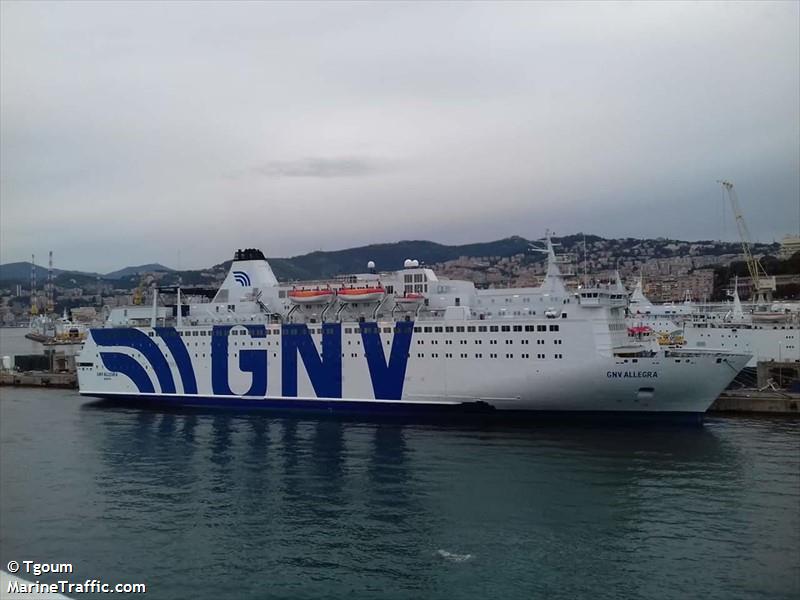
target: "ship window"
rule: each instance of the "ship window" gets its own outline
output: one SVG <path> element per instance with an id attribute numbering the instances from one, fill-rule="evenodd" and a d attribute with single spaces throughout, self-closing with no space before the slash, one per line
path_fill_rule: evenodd
<path id="1" fill-rule="evenodd" d="M 456 328 L 456 332 L 461 332 L 462 334 L 465 330 L 466 329 L 462 326 L 457 326 Z"/>
<path id="2" fill-rule="evenodd" d="M 554 331 L 559 331 L 559 325 L 550 325 L 549 328 L 551 332 Z"/>
<path id="3" fill-rule="evenodd" d="M 439 326 L 438 326 L 434 328 L 434 330 L 436 333 L 440 333 L 443 332 L 443 327 Z"/>
<path id="4" fill-rule="evenodd" d="M 427 327 L 424 327 L 424 332 L 427 333 L 431 333 L 433 329 L 429 326 L 425 326 Z"/>
<path id="5" fill-rule="evenodd" d="M 476 327 L 474 326 L 468 326 L 467 328 L 467 332 L 474 332 L 476 331 Z"/>
<path id="6" fill-rule="evenodd" d="M 547 331 L 547 326 L 543 325 L 537 325 L 537 331 L 539 332 L 543 332 Z"/>
<path id="7" fill-rule="evenodd" d="M 461 301 L 460 297 L 456 297 L 455 300 L 455 306 L 459 306 L 461 305 Z"/>
<path id="8" fill-rule="evenodd" d="M 423 330 L 422 329 L 421 327 L 414 327 L 413 330 L 414 332 L 419 333 Z"/>
<path id="9" fill-rule="evenodd" d="M 353 331 L 352 328 L 345 328 L 345 333 L 348 334 L 352 334 Z"/>
<path id="10" fill-rule="evenodd" d="M 386 293 L 389 294 L 393 294 L 394 292 L 394 290 L 392 285 L 388 285 L 387 287 L 386 285 Z"/>
<path id="11" fill-rule="evenodd" d="M 485 332 L 487 331 L 487 327 L 485 326 L 479 326 L 478 329 L 479 332 Z"/>
<path id="12" fill-rule="evenodd" d="M 533 325 L 526 325 L 525 327 L 525 331 L 528 332 L 533 332 L 535 329 Z"/>
<path id="13" fill-rule="evenodd" d="M 510 331 L 510 326 L 506 325 L 505 325 L 501 327 L 501 331 L 506 332 Z"/>
<path id="14" fill-rule="evenodd" d="M 386 327 L 384 328 L 383 329 L 383 333 L 390 333 L 392 332 L 392 328 L 390 327 Z"/>
<path id="15" fill-rule="evenodd" d="M 522 326 L 520 325 L 516 325 L 514 326 L 513 327 L 513 331 L 517 332 L 522 331 Z"/>
<path id="16" fill-rule="evenodd" d="M 499 331 L 499 330 L 498 326 L 490 326 L 490 332 L 495 332 Z"/>

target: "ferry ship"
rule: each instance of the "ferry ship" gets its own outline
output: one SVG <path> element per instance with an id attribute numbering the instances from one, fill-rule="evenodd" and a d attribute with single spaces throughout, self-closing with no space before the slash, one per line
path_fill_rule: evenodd
<path id="1" fill-rule="evenodd" d="M 631 296 L 628 313 L 629 331 L 648 330 L 662 342 L 668 344 L 679 343 L 687 348 L 717 349 L 743 351 L 752 355 L 746 367 L 751 370 L 756 368 L 758 363 L 767 361 L 788 362 L 800 362 L 800 306 L 795 302 L 776 303 L 765 306 L 752 305 L 744 309 L 738 293 L 738 282 L 733 284 L 732 303 L 715 303 L 697 304 L 687 301 L 681 304 L 654 304 L 644 296 L 640 279 Z"/>
<path id="2" fill-rule="evenodd" d="M 388 411 L 402 413 L 560 414 L 661 416 L 698 419 L 751 358 L 743 351 L 671 348 L 629 339 L 625 319 L 628 295 L 620 283 L 568 291 L 551 243 L 546 240 L 547 272 L 540 287 L 477 290 L 472 282 L 440 278 L 430 269 L 409 258 L 400 270 L 378 273 L 371 261 L 365 273 L 300 284 L 279 284 L 261 250 L 237 250 L 226 277 L 210 302 L 183 302 L 178 288 L 173 306 L 159 304 L 159 293 L 154 289 L 151 305 L 114 309 L 105 327 L 90 330 L 77 364 L 81 395 L 145 404 L 304 409 L 345 412 Z"/>

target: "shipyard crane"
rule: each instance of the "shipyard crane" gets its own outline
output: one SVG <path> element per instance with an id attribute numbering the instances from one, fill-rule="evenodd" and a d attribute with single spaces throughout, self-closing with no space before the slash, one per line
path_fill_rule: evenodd
<path id="1" fill-rule="evenodd" d="M 51 314 L 55 312 L 54 297 L 53 265 L 53 252 L 51 249 L 49 252 L 48 273 L 47 278 L 46 301 L 46 308 L 47 314 Z"/>
<path id="2" fill-rule="evenodd" d="M 31 263 L 30 284 L 31 291 L 30 292 L 30 312 L 31 316 L 37 316 L 39 312 L 38 305 L 38 300 L 36 292 L 36 272 L 35 255 L 32 255 Z"/>
<path id="3" fill-rule="evenodd" d="M 758 258 L 754 257 L 751 250 L 750 236 L 740 207 L 733 183 L 725 180 L 716 181 L 722 186 L 727 194 L 736 223 L 744 254 L 746 263 L 753 287 L 756 304 L 765 304 L 771 301 L 772 293 L 776 288 L 776 282 L 774 277 L 769 277 Z"/>

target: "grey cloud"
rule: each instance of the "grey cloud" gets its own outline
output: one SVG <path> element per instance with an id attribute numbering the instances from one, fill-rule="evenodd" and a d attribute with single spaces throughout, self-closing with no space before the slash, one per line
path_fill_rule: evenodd
<path id="1" fill-rule="evenodd" d="M 278 3 L 0 2 L 0 263 L 55 251 L 58 264 L 108 272 L 126 264 L 173 263 L 179 250 L 185 267 L 213 264 L 238 247 L 260 246 L 272 256 L 418 237 L 454 243 L 517 234 L 535 238 L 548 227 L 562 233 L 579 230 L 610 236 L 704 238 L 736 235 L 729 209 L 722 210 L 717 178 L 734 180 L 752 237 L 766 241 L 798 231 L 800 200 L 800 2 L 481 3 Z"/>
<path id="2" fill-rule="evenodd" d="M 372 175 L 385 170 L 385 166 L 373 160 L 358 157 L 336 158 L 309 157 L 300 159 L 284 161 L 274 160 L 252 167 L 240 173 L 271 178 L 325 178 L 358 177 Z"/>

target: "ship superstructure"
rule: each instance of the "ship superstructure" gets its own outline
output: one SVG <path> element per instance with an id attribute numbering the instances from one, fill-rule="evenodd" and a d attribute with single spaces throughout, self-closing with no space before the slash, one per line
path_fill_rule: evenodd
<path id="1" fill-rule="evenodd" d="M 183 302 L 178 289 L 174 306 L 161 306 L 154 292 L 152 305 L 113 310 L 106 328 L 91 330 L 77 365 L 82 395 L 191 405 L 256 406 L 356 411 L 389 410 L 408 412 L 435 410 L 628 412 L 700 416 L 750 358 L 746 352 L 667 348 L 629 338 L 625 318 L 628 296 L 620 283 L 571 291 L 565 288 L 552 245 L 547 241 L 548 269 L 541 287 L 478 290 L 471 282 L 439 278 L 434 271 L 409 259 L 399 271 L 378 272 L 370 262 L 367 272 L 324 281 L 279 284 L 260 250 L 238 250 L 227 275 L 211 302 Z"/>

